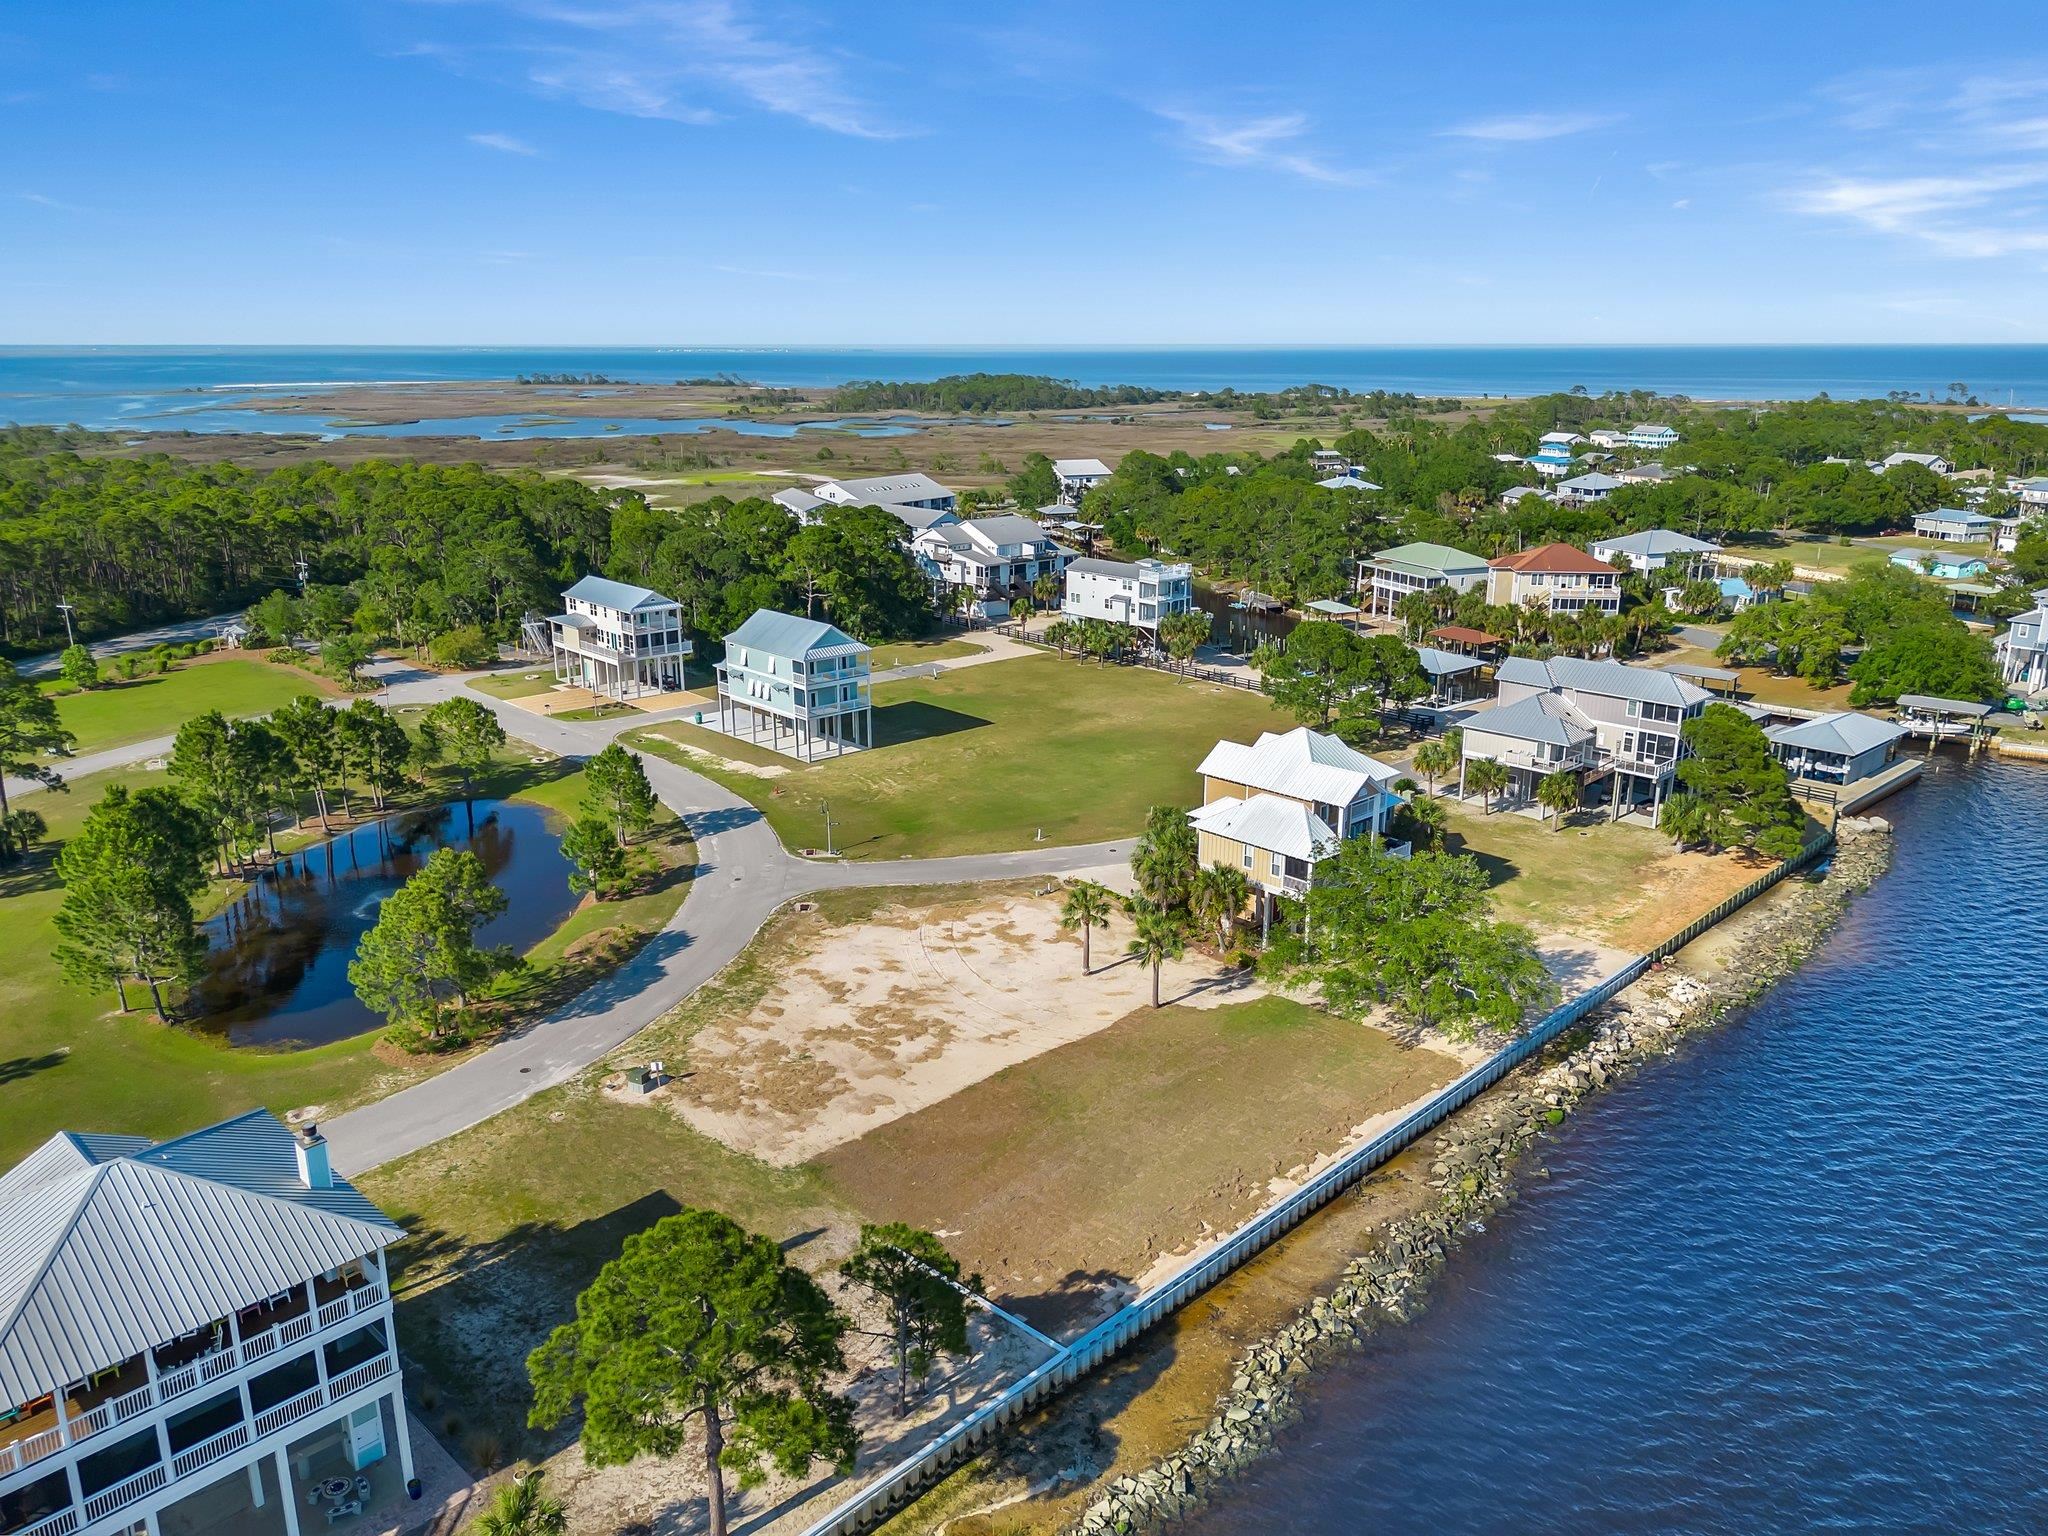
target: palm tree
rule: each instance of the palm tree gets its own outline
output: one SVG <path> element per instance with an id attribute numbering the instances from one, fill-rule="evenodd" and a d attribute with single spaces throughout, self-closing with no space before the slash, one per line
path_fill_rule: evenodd
<path id="1" fill-rule="evenodd" d="M 1674 838 L 1674 849 L 1682 851 L 1687 844 L 1706 841 L 1711 828 L 1711 818 L 1703 802 L 1694 794 L 1676 794 L 1665 801 L 1659 816 L 1659 829 Z"/>
<path id="2" fill-rule="evenodd" d="M 1061 911 L 1060 927 L 1065 931 L 1080 930 L 1083 943 L 1083 975 L 1089 975 L 1091 970 L 1090 940 L 1093 928 L 1107 927 L 1112 898 L 1108 890 L 1096 882 L 1081 880 L 1073 883 L 1068 889 Z"/>
<path id="3" fill-rule="evenodd" d="M 1466 785 L 1481 794 L 1484 808 L 1487 814 L 1491 814 L 1495 795 L 1507 789 L 1511 778 L 1509 771 L 1504 765 L 1489 759 L 1477 759 L 1469 765 L 1466 771 Z"/>
<path id="4" fill-rule="evenodd" d="M 1447 775 L 1455 767 L 1458 760 L 1448 736 L 1423 742 L 1416 749 L 1413 759 L 1414 769 L 1426 778 L 1430 794 L 1434 795 L 1438 778 Z"/>
<path id="5" fill-rule="evenodd" d="M 1135 920 L 1135 935 L 1127 945 L 1127 952 L 1152 970 L 1152 1004 L 1155 1009 L 1161 1006 L 1160 975 L 1163 964 L 1167 959 L 1179 959 L 1185 952 L 1185 930 L 1178 914 L 1142 901 L 1132 903 Z"/>
<path id="6" fill-rule="evenodd" d="M 1537 785 L 1536 797 L 1540 805 L 1552 812 L 1553 830 L 1561 830 L 1563 814 L 1578 807 L 1580 796 L 1580 785 L 1577 773 L 1569 769 L 1561 769 L 1544 776 Z"/>
<path id="7" fill-rule="evenodd" d="M 1420 799 L 1409 802 L 1405 812 L 1406 820 L 1420 840 L 1430 847 L 1440 847 L 1448 824 L 1448 812 L 1440 801 L 1432 799 Z"/>
<path id="8" fill-rule="evenodd" d="M 478 1518 L 473 1528 L 473 1536 L 561 1536 L 567 1525 L 566 1513 L 559 1501 L 541 1491 L 544 1471 L 536 1469 L 499 1488 L 492 1503 Z"/>
<path id="9" fill-rule="evenodd" d="M 1190 893 L 1191 912 L 1197 922 L 1215 926 L 1219 937 L 1219 948 L 1228 949 L 1236 919 L 1250 899 L 1250 883 L 1242 868 L 1218 861 L 1207 868 L 1198 870 L 1193 880 Z"/>

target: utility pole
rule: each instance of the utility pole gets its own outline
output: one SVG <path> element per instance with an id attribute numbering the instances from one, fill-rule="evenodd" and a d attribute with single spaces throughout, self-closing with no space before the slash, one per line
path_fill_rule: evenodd
<path id="1" fill-rule="evenodd" d="M 60 599 L 56 605 L 62 614 L 66 625 L 67 637 L 67 648 L 76 643 L 73 629 L 72 614 L 75 606 L 67 600 Z"/>
<path id="2" fill-rule="evenodd" d="M 824 800 L 823 807 L 825 830 L 826 852 L 829 857 L 834 855 L 833 836 L 834 823 L 830 813 L 829 800 Z"/>

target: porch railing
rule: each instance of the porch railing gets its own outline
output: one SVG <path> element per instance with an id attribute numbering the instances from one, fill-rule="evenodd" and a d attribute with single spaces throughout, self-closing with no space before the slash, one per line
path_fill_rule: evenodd
<path id="1" fill-rule="evenodd" d="M 155 1407 L 229 1375 L 242 1366 L 267 1357 L 320 1331 L 343 1324 L 381 1305 L 388 1297 L 383 1285 L 374 1283 L 351 1289 L 341 1297 L 158 1376 L 153 1385 L 148 1383 L 66 1419 L 70 1443 L 76 1444 L 129 1421 Z M 53 1427 L 0 1447 L 0 1476 L 16 1472 L 63 1449 L 67 1440 Z"/>

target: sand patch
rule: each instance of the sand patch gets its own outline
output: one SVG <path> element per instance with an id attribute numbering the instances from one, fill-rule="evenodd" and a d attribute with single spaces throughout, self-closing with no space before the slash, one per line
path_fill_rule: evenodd
<path id="1" fill-rule="evenodd" d="M 974 909 L 926 909 L 884 914 L 861 925 L 822 931 L 788 959 L 781 978 L 746 1017 L 716 1022 L 695 1034 L 671 1099 L 690 1125 L 733 1148 L 782 1167 L 797 1164 L 946 1097 L 1011 1065 L 1095 1033 L 1151 1002 L 1151 974 L 1122 956 L 1130 925 L 1121 915 L 1093 936 L 1094 975 L 1081 976 L 1079 940 L 1059 930 L 1057 899 L 1017 896 Z M 1264 995 L 1258 985 L 1191 951 L 1161 971 L 1161 998 L 1199 1009 Z"/>

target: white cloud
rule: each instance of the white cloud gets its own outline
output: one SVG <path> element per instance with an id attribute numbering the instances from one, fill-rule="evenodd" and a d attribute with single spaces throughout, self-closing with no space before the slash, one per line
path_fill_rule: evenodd
<path id="1" fill-rule="evenodd" d="M 1581 133 L 1618 121 L 1614 114 L 1529 112 L 1473 120 L 1441 130 L 1440 136 L 1501 143 L 1542 141 Z"/>
<path id="2" fill-rule="evenodd" d="M 20 192 L 15 195 L 21 200 L 37 206 L 60 212 L 84 214 L 95 211 L 82 206 L 61 200 L 38 192 Z"/>
<path id="3" fill-rule="evenodd" d="M 736 0 L 486 0 L 526 25 L 509 30 L 502 51 L 525 60 L 523 82 L 544 94 L 566 97 L 594 110 L 699 125 L 721 121 L 736 103 L 788 117 L 830 132 L 865 138 L 891 138 L 902 134 L 848 88 L 839 59 L 801 39 L 792 25 L 760 22 Z M 450 56 L 429 44 L 428 56 Z M 464 53 L 465 66 L 479 61 Z"/>
<path id="4" fill-rule="evenodd" d="M 2048 182 L 2048 169 L 2011 167 L 1959 174 L 1882 178 L 1834 177 L 1789 190 L 1783 199 L 1794 212 L 1848 220 L 1878 232 L 1917 239 L 1952 257 L 1984 258 L 2048 251 L 2048 211 L 2041 208 L 2037 191 Z"/>
<path id="5" fill-rule="evenodd" d="M 1234 167 L 1270 169 L 1325 184 L 1357 185 L 1365 179 L 1362 173 L 1330 165 L 1315 154 L 1294 145 L 1307 133 L 1308 121 L 1304 114 L 1294 113 L 1234 120 L 1173 108 L 1155 108 L 1156 114 L 1179 127 L 1184 147 L 1206 163 Z"/>
<path id="6" fill-rule="evenodd" d="M 539 152 L 530 144 L 514 136 L 497 132 L 470 133 L 466 139 L 471 144 L 496 151 L 521 156 L 534 156 Z"/>

